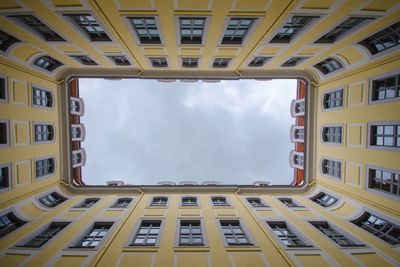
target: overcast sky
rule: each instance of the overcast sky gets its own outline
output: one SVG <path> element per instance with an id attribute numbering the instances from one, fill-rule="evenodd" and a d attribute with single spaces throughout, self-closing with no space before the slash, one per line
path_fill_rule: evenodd
<path id="1" fill-rule="evenodd" d="M 249 184 L 257 180 L 266 180 L 276 184 L 289 184 L 293 178 L 293 170 L 289 165 L 289 153 L 294 146 L 289 137 L 289 130 L 294 121 L 290 116 L 290 101 L 295 98 L 296 80 L 254 81 L 256 80 L 224 81 L 217 83 L 184 83 L 180 82 L 164 83 L 153 80 L 128 80 L 80 79 L 80 95 L 85 101 L 85 114 L 81 120 L 86 126 L 86 139 L 82 144 L 87 154 L 86 166 L 83 167 L 83 178 L 86 184 L 104 184 L 109 180 L 122 180 L 130 184 L 155 184 L 160 181 L 175 181 L 194 180 L 200 182 L 207 180 L 216 180 L 226 184 Z"/>

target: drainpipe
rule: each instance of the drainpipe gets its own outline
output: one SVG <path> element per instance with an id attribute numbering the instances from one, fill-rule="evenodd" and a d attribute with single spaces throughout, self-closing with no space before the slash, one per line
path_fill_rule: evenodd
<path id="1" fill-rule="evenodd" d="M 249 210 L 239 195 L 240 191 L 240 188 L 238 188 L 234 193 L 234 194 L 242 205 L 245 210 L 246 210 L 256 223 L 263 232 L 264 234 L 267 238 L 273 245 L 278 251 L 279 253 L 287 264 L 289 266 L 294 267 L 296 266 L 288 256 L 285 252 L 276 242 L 273 238 L 271 238 L 265 227 L 258 219 L 254 214 L 253 212 Z"/>

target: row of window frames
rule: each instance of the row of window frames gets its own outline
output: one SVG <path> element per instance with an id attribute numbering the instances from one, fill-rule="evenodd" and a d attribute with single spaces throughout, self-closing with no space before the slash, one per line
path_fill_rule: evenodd
<path id="1" fill-rule="evenodd" d="M 354 224 L 392 245 L 396 245 L 400 243 L 399 226 L 372 214 L 366 211 L 362 216 L 355 220 L 351 221 Z M 265 221 L 266 224 L 277 238 L 281 241 L 284 246 L 289 248 L 296 247 L 312 247 L 314 246 L 295 232 L 297 232 L 284 221 Z M 162 220 L 142 220 L 130 245 L 131 246 L 156 246 L 159 242 L 161 231 Z M 205 245 L 205 240 L 201 220 L 180 220 L 178 234 L 180 246 L 201 246 Z M 218 220 L 223 235 L 228 246 L 253 245 L 248 235 L 244 230 L 239 220 Z M 309 223 L 317 229 L 324 235 L 341 247 L 359 247 L 365 245 L 353 239 L 341 230 L 332 226 L 328 221 L 309 221 Z M 114 222 L 95 222 L 91 228 L 83 235 L 79 239 L 71 248 L 96 248 L 106 236 Z M 33 237 L 17 245 L 17 247 L 40 248 L 68 226 L 70 222 L 53 222 L 48 226 Z M 0 217 L 0 231 L 1 237 L 11 232 L 26 223 L 18 218 L 11 212 Z"/>
<path id="2" fill-rule="evenodd" d="M 35 143 L 48 142 L 54 140 L 55 136 L 55 132 L 54 127 L 52 124 L 46 124 L 34 123 L 33 125 L 34 137 L 34 141 Z M 5 146 L 9 145 L 9 128 L 8 121 L 3 120 L 1 121 L 0 122 L 0 146 Z"/>

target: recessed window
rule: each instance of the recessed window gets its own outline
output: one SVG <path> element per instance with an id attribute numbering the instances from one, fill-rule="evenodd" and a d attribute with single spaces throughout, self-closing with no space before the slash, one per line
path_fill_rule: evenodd
<path id="1" fill-rule="evenodd" d="M 212 197 L 211 199 L 213 206 L 227 206 L 229 205 L 226 199 L 226 197 Z"/>
<path id="2" fill-rule="evenodd" d="M 291 58 L 286 61 L 286 62 L 281 65 L 283 67 L 292 67 L 296 66 L 302 62 L 308 59 L 308 57 L 291 57 Z"/>
<path id="3" fill-rule="evenodd" d="M 65 41 L 64 39 L 40 20 L 36 17 L 32 15 L 13 15 L 8 17 L 18 20 L 21 23 L 28 27 L 32 30 L 39 34 L 41 37 L 47 41 Z"/>
<path id="4" fill-rule="evenodd" d="M 48 227 L 39 233 L 34 237 L 26 242 L 20 245 L 17 245 L 17 247 L 38 248 L 42 247 L 45 244 L 52 239 L 64 229 L 69 223 L 70 222 L 52 222 Z"/>
<path id="5" fill-rule="evenodd" d="M 179 18 L 180 30 L 180 40 L 181 44 L 202 44 L 203 40 L 203 36 L 204 32 L 205 24 L 206 19 L 204 18 L 184 17 L 186 18 Z"/>
<path id="6" fill-rule="evenodd" d="M 103 28 L 96 20 L 91 14 L 64 14 L 64 16 L 68 17 L 80 30 L 84 32 L 91 41 L 111 41 L 111 40 Z"/>
<path id="7" fill-rule="evenodd" d="M 149 58 L 150 61 L 153 67 L 168 67 L 167 59 L 165 58 Z"/>
<path id="8" fill-rule="evenodd" d="M 341 144 L 342 142 L 342 127 L 340 126 L 328 126 L 322 128 L 322 140 L 324 143 L 328 143 Z"/>
<path id="9" fill-rule="evenodd" d="M 55 163 L 54 158 L 50 157 L 51 158 L 47 158 L 38 160 L 35 161 L 35 170 L 36 178 L 40 178 L 45 176 L 53 174 L 55 170 Z"/>
<path id="10" fill-rule="evenodd" d="M 316 196 L 309 198 L 313 201 L 319 205 L 323 207 L 329 207 L 337 203 L 338 199 L 339 198 L 334 197 L 329 194 L 323 192 L 321 192 L 316 195 Z"/>
<path id="11" fill-rule="evenodd" d="M 280 240 L 285 246 L 290 247 L 312 247 L 312 245 L 308 245 L 305 241 L 290 229 L 284 221 L 274 221 L 270 222 L 266 222 L 271 228 L 273 232 Z"/>
<path id="12" fill-rule="evenodd" d="M 399 45 L 400 41 L 399 37 L 400 33 L 400 22 L 398 22 L 394 24 L 359 42 L 359 44 L 364 46 L 364 47 L 368 49 L 371 54 L 374 55 L 383 51 Z"/>
<path id="13" fill-rule="evenodd" d="M 212 67 L 215 68 L 227 68 L 231 60 L 231 58 L 215 58 L 213 62 L 213 63 Z"/>
<path id="14" fill-rule="evenodd" d="M 32 89 L 33 105 L 35 106 L 46 107 L 50 108 L 53 107 L 53 95 L 51 91 L 33 86 Z"/>
<path id="15" fill-rule="evenodd" d="M 109 207 L 111 208 L 127 208 L 132 201 L 132 198 L 120 198 L 111 206 Z"/>
<path id="16" fill-rule="evenodd" d="M 81 98 L 70 97 L 70 111 L 72 115 L 74 115 L 83 116 L 84 114 L 85 107 L 84 104 L 83 99 Z"/>
<path id="17" fill-rule="evenodd" d="M 76 60 L 82 64 L 83 65 L 99 65 L 96 62 L 89 57 L 84 55 L 71 55 L 70 57 Z"/>
<path id="18" fill-rule="evenodd" d="M 242 44 L 243 41 L 246 35 L 249 31 L 252 25 L 255 20 L 254 18 L 230 18 L 226 30 L 225 30 L 221 44 Z"/>
<path id="19" fill-rule="evenodd" d="M 371 101 L 377 101 L 389 99 L 399 99 L 400 95 L 400 75 L 394 75 L 392 76 L 386 77 L 381 79 L 373 80 L 372 83 Z"/>
<path id="20" fill-rule="evenodd" d="M 78 205 L 76 206 L 73 207 L 75 208 L 90 208 L 96 204 L 100 199 L 98 198 L 88 198 L 86 199 Z"/>
<path id="21" fill-rule="evenodd" d="M 226 242 L 229 246 L 246 245 L 252 245 L 243 229 L 242 228 L 239 220 L 219 220 Z"/>
<path id="22" fill-rule="evenodd" d="M 400 227 L 397 225 L 387 220 L 370 213 L 371 212 L 364 212 L 360 217 L 355 220 L 351 221 L 351 222 L 386 242 L 392 245 L 396 245 L 400 244 Z"/>
<path id="23" fill-rule="evenodd" d="M 324 109 L 330 109 L 343 107 L 343 89 L 338 89 L 340 90 L 331 91 L 324 94 L 323 99 L 323 105 Z"/>
<path id="24" fill-rule="evenodd" d="M 372 146 L 381 147 L 396 148 L 400 148 L 400 124 L 387 124 L 383 125 L 371 125 L 370 128 L 370 137 L 369 144 Z"/>
<path id="25" fill-rule="evenodd" d="M 129 245 L 132 246 L 156 246 L 158 238 L 160 233 L 161 227 L 161 220 L 145 220 L 147 221 L 142 221 L 140 226 L 135 236 L 133 242 Z"/>
<path id="26" fill-rule="evenodd" d="M 316 228 L 322 233 L 330 239 L 337 244 L 342 247 L 356 247 L 363 246 L 365 245 L 361 244 L 355 242 L 351 239 L 347 237 L 335 229 L 331 227 L 329 223 L 325 221 L 321 221 L 323 222 L 310 222 L 310 224 L 314 226 Z"/>
<path id="27" fill-rule="evenodd" d="M 3 237 L 12 232 L 26 223 L 28 223 L 27 222 L 19 218 L 12 212 L 9 212 L 0 216 L 0 238 Z"/>
<path id="28" fill-rule="evenodd" d="M 200 246 L 204 245 L 203 235 L 202 234 L 201 221 L 199 220 L 181 220 L 180 222 L 179 237 L 179 245 L 182 246 Z"/>
<path id="29" fill-rule="evenodd" d="M 303 207 L 305 206 L 303 206 L 298 204 L 297 202 L 293 201 L 293 199 L 289 198 L 278 198 L 279 200 L 280 201 L 285 205 L 290 208 Z"/>
<path id="30" fill-rule="evenodd" d="M 8 121 L 4 120 L 0 120 L 0 147 L 5 147 L 9 145 L 9 126 Z"/>
<path id="31" fill-rule="evenodd" d="M 249 62 L 248 66 L 253 67 L 260 67 L 264 65 L 270 58 L 271 60 L 271 57 L 265 57 L 257 56 L 259 57 L 254 57 L 250 63 Z"/>
<path id="32" fill-rule="evenodd" d="M 7 77 L 5 76 L 0 76 L 0 102 L 6 102 L 8 99 L 8 88 Z M 1 43 L 1 38 L 0 41 Z"/>
<path id="33" fill-rule="evenodd" d="M 63 65 L 64 64 L 55 59 L 49 56 L 42 56 L 38 58 L 32 63 L 35 65 L 50 72 L 59 67 Z"/>
<path id="34" fill-rule="evenodd" d="M 109 230 L 112 226 L 114 222 L 95 222 L 91 229 L 73 246 L 70 248 L 96 248 L 107 234 Z"/>
<path id="35" fill-rule="evenodd" d="M 46 195 L 38 199 L 38 201 L 42 204 L 47 207 L 55 207 L 57 206 L 66 200 L 67 199 L 56 192 L 52 192 L 52 193 Z"/>
<path id="36" fill-rule="evenodd" d="M 304 29 L 309 23 L 318 18 L 320 17 L 316 16 L 292 16 L 278 31 L 277 33 L 270 42 L 273 43 L 290 43 L 298 33 Z"/>
<path id="37" fill-rule="evenodd" d="M 325 75 L 334 72 L 343 68 L 343 64 L 338 60 L 333 58 L 328 58 L 315 65 L 313 66 L 316 68 L 324 74 Z"/>
<path id="38" fill-rule="evenodd" d="M 34 136 L 35 142 L 39 143 L 42 142 L 46 142 L 54 140 L 54 129 L 53 125 L 49 124 L 34 124 Z"/>
<path id="39" fill-rule="evenodd" d="M 21 42 L 20 40 L 5 32 L 1 30 L 0 31 L 0 50 L 4 52 L 6 52 L 9 47 L 16 43 Z"/>
<path id="40" fill-rule="evenodd" d="M 153 197 L 152 201 L 151 202 L 150 206 L 166 206 L 168 201 L 168 198 L 166 197 Z"/>
<path id="41" fill-rule="evenodd" d="M 373 20 L 375 18 L 361 17 L 350 17 L 335 27 L 320 38 L 314 43 L 333 43 L 342 37 L 342 36 L 358 27 L 359 27 L 369 21 Z"/>
<path id="42" fill-rule="evenodd" d="M 130 17 L 127 19 L 129 19 L 136 33 L 141 44 L 161 44 L 161 40 L 160 35 L 155 18 L 153 17 Z"/>
<path id="43" fill-rule="evenodd" d="M 377 168 L 368 168 L 368 188 L 369 188 L 383 192 L 388 193 L 395 196 L 400 196 L 400 171 L 389 170 Z"/>
<path id="44" fill-rule="evenodd" d="M 182 197 L 182 206 L 197 206 L 198 204 L 197 197 Z"/>
<path id="45" fill-rule="evenodd" d="M 122 55 L 120 56 L 108 56 L 108 58 L 109 58 L 113 61 L 115 65 L 122 66 L 127 66 L 131 65 L 130 61 L 128 60 L 126 56 L 122 56 Z"/>
<path id="46" fill-rule="evenodd" d="M 321 162 L 322 166 L 322 174 L 330 176 L 336 178 L 341 179 L 342 165 L 343 164 L 339 161 L 327 159 L 323 159 Z"/>
<path id="47" fill-rule="evenodd" d="M 198 67 L 198 65 L 199 59 L 197 58 L 182 58 L 182 67 L 190 68 L 194 68 Z"/>
<path id="48" fill-rule="evenodd" d="M 251 206 L 256 208 L 265 207 L 269 207 L 267 206 L 262 202 L 260 198 L 256 198 L 252 197 L 253 198 L 247 198 L 247 200 Z"/>
<path id="49" fill-rule="evenodd" d="M 7 189 L 11 187 L 11 164 L 4 164 L 0 165 L 0 191 Z"/>

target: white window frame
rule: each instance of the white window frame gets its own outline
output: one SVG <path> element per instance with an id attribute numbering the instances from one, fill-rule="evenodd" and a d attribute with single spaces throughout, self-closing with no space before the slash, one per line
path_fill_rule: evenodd
<path id="1" fill-rule="evenodd" d="M 36 180 L 42 180 L 42 179 L 50 177 L 55 175 L 57 171 L 57 161 L 55 156 L 53 155 L 48 155 L 50 156 L 46 156 L 38 158 L 34 158 L 33 160 L 34 178 Z M 47 159 L 50 159 L 48 158 L 52 158 L 54 163 L 54 170 L 53 172 L 43 176 L 37 177 L 36 172 L 36 161 Z"/>
<path id="2" fill-rule="evenodd" d="M 218 217 L 216 218 L 215 218 L 219 233 L 224 245 L 224 248 L 252 248 L 257 247 L 257 244 L 254 238 L 251 234 L 250 229 L 245 225 L 243 220 L 241 218 L 237 217 Z M 249 244 L 245 244 L 241 245 L 240 244 L 234 245 L 229 245 L 227 241 L 226 240 L 220 221 L 238 221 L 240 226 L 240 227 L 245 235 L 246 239 L 248 240 Z"/>
<path id="3" fill-rule="evenodd" d="M 162 235 L 163 235 L 165 222 L 164 223 L 165 218 L 163 217 L 156 217 L 152 218 L 148 217 L 142 217 L 137 220 L 137 222 L 127 240 L 124 245 L 124 248 L 159 248 L 160 246 Z M 146 221 L 160 221 L 160 230 L 157 236 L 157 240 L 154 246 L 131 245 L 136 237 L 143 222 L 145 222 Z"/>
<path id="4" fill-rule="evenodd" d="M 321 157 L 319 167 L 320 172 L 321 176 L 326 177 L 339 182 L 344 182 L 344 178 L 343 180 L 344 174 L 344 167 L 343 160 L 335 159 L 336 158 L 325 157 Z M 332 176 L 323 172 L 323 164 L 324 160 L 328 160 L 340 162 L 341 166 L 340 175 L 340 177 Z"/>
<path id="5" fill-rule="evenodd" d="M 78 141 L 83 142 L 85 140 L 86 134 L 86 129 L 84 125 L 84 124 L 80 123 L 82 124 L 71 124 L 71 140 L 74 141 Z M 72 129 L 75 128 L 79 129 L 80 135 L 79 137 L 74 137 L 72 134 Z"/>
<path id="6" fill-rule="evenodd" d="M 344 109 L 346 97 L 345 86 L 344 86 L 336 88 L 327 90 L 323 92 L 321 99 L 321 105 L 322 111 L 327 112 L 331 111 L 335 111 Z M 342 105 L 338 107 L 329 108 L 325 108 L 324 104 L 324 100 L 326 95 L 341 90 L 342 90 Z"/>
<path id="7" fill-rule="evenodd" d="M 365 190 L 380 195 L 384 197 L 393 199 L 398 201 L 400 196 L 400 195 L 393 194 L 384 190 L 381 190 L 374 188 L 369 187 L 370 179 L 369 173 L 371 169 L 375 169 L 380 171 L 384 171 L 393 173 L 400 177 L 400 170 L 391 169 L 383 167 L 376 166 L 370 165 L 366 165 L 365 180 Z"/>
<path id="8" fill-rule="evenodd" d="M 209 196 L 209 198 L 210 204 L 212 208 L 232 208 L 231 202 L 229 201 L 228 196 L 220 195 L 213 195 Z M 213 197 L 218 197 L 225 198 L 227 204 L 225 205 L 214 205 L 213 200 L 212 202 L 212 198 L 215 198 Z"/>
<path id="9" fill-rule="evenodd" d="M 3 79 L 4 79 L 4 88 L 5 98 L 3 99 L 0 98 L 0 103 L 8 103 L 9 101 L 8 82 L 8 77 L 6 75 L 0 74 L 0 78 Z"/>
<path id="10" fill-rule="evenodd" d="M 296 99 L 292 100 L 290 108 L 290 112 L 292 117 L 294 118 L 296 117 L 303 116 L 305 115 L 306 105 L 305 98 L 301 98 L 303 99 Z M 302 103 L 304 103 L 304 112 L 296 112 L 296 107 Z"/>
<path id="11" fill-rule="evenodd" d="M 400 76 L 400 74 L 399 70 L 395 70 L 397 71 L 392 71 L 388 73 L 386 73 L 376 76 L 371 77 L 369 80 L 369 85 L 368 100 L 368 104 L 370 105 L 386 103 L 391 102 L 395 102 L 400 101 L 400 97 L 390 98 L 379 100 L 372 100 L 373 88 L 373 82 L 377 80 L 380 80 L 389 78 L 395 76 Z"/>
<path id="12" fill-rule="evenodd" d="M 368 122 L 367 127 L 367 149 L 377 150 L 390 151 L 400 151 L 400 147 L 396 147 L 382 146 L 371 145 L 371 136 L 372 126 L 377 126 L 392 125 L 396 124 L 400 125 L 400 121 L 399 120 L 397 121 L 384 121 L 372 122 Z"/>
<path id="13" fill-rule="evenodd" d="M 305 157 L 304 152 L 300 152 L 292 150 L 289 154 L 289 164 L 291 168 L 295 168 L 299 169 L 304 170 L 305 161 Z M 300 165 L 296 164 L 295 158 L 296 156 L 300 156 L 303 157 L 303 165 Z"/>
<path id="14" fill-rule="evenodd" d="M 325 190 L 319 190 L 313 194 L 307 198 L 316 205 L 325 209 L 329 209 L 334 208 L 339 206 L 339 204 L 343 202 L 343 198 L 342 198 L 335 194 L 330 193 L 332 192 L 328 192 Z M 333 197 L 337 199 L 337 201 L 333 204 L 330 206 L 323 206 L 319 204 L 315 201 L 314 200 L 321 193 L 332 196 Z"/>
<path id="15" fill-rule="evenodd" d="M 85 112 L 85 107 L 84 102 L 82 98 L 78 98 L 74 97 L 71 96 L 69 100 L 69 108 L 71 108 L 71 104 L 73 101 L 79 103 L 79 110 L 70 110 L 70 114 L 79 116 L 83 116 Z"/>
<path id="16" fill-rule="evenodd" d="M 80 148 L 79 150 L 73 150 L 71 156 L 72 167 L 75 168 L 83 166 L 86 164 L 86 152 L 84 148 Z M 73 163 L 73 159 L 74 155 L 78 155 L 76 154 L 81 154 L 81 159 L 78 163 L 74 164 Z"/>
<path id="17" fill-rule="evenodd" d="M 38 121 L 33 121 L 32 124 L 32 143 L 35 144 L 47 144 L 54 143 L 56 138 L 56 129 L 54 123 Z M 53 137 L 51 140 L 41 141 L 36 141 L 35 138 L 35 126 L 37 125 L 46 125 L 46 126 L 50 125 L 52 128 L 53 133 Z"/>
<path id="18" fill-rule="evenodd" d="M 344 141 L 346 137 L 346 136 L 343 135 L 346 133 L 345 126 L 344 124 L 322 124 L 320 130 L 320 143 L 324 145 L 339 146 L 344 146 Z M 332 142 L 324 141 L 324 132 L 325 128 L 329 128 L 330 127 L 340 127 L 341 129 L 340 138 L 341 136 L 341 141 L 340 143 L 336 143 Z"/>
<path id="19" fill-rule="evenodd" d="M 180 202 L 179 204 L 180 208 L 198 208 L 202 207 L 200 205 L 200 198 L 198 196 L 190 195 L 183 195 L 181 196 L 180 197 Z M 183 198 L 196 198 L 196 205 L 184 205 L 183 202 Z"/>
<path id="20" fill-rule="evenodd" d="M 222 28 L 222 30 L 218 43 L 217 47 L 244 47 L 251 38 L 251 36 L 255 31 L 259 24 L 262 17 L 252 15 L 248 16 L 242 16 L 228 15 L 230 16 L 226 16 L 224 24 Z M 241 44 L 224 44 L 222 43 L 224 35 L 229 23 L 232 18 L 237 19 L 252 19 L 252 23 L 246 33 L 243 37 L 242 42 Z M 228 66 L 229 68 L 229 63 Z"/>
<path id="21" fill-rule="evenodd" d="M 163 209 L 163 208 L 165 209 L 169 207 L 170 201 L 170 197 L 163 195 L 154 195 L 150 197 L 149 196 L 149 200 L 146 208 L 152 208 Z M 153 201 L 154 198 L 158 198 L 156 197 L 163 197 L 167 198 L 167 201 L 165 205 L 152 205 Z"/>
<path id="22" fill-rule="evenodd" d="M 174 243 L 175 248 L 191 247 L 196 248 L 201 248 L 208 247 L 208 242 L 205 224 L 203 217 L 178 217 L 177 219 L 176 226 L 175 241 L 175 245 Z M 203 241 L 203 245 L 181 245 L 180 242 L 180 231 L 181 221 L 199 221 L 200 223 L 201 232 Z"/>
<path id="23" fill-rule="evenodd" d="M 210 21 L 210 16 L 208 15 L 175 15 L 174 18 L 176 34 L 176 44 L 178 44 L 178 46 L 204 46 L 207 42 L 208 32 Z M 203 18 L 205 19 L 203 33 L 202 39 L 202 43 L 200 44 L 183 44 L 181 43 L 180 24 L 180 18 Z M 199 61 L 199 68 L 200 66 L 200 59 Z"/>
<path id="24" fill-rule="evenodd" d="M 131 34 L 135 41 L 138 46 L 165 46 L 165 43 L 161 26 L 160 20 L 158 15 L 151 15 L 131 14 L 133 15 L 128 15 L 124 16 L 124 19 L 126 26 Z M 136 18 L 134 17 L 141 18 L 147 18 L 145 17 L 153 18 L 155 21 L 159 35 L 160 39 L 160 44 L 152 43 L 146 43 L 142 44 L 138 35 L 135 29 L 130 20 L 130 18 Z M 151 68 L 152 66 L 150 62 Z"/>
<path id="25" fill-rule="evenodd" d="M 69 197 L 63 193 L 57 188 L 58 189 L 53 189 L 49 190 L 42 194 L 36 196 L 35 199 L 37 201 L 33 202 L 35 206 L 39 208 L 41 210 L 45 210 L 45 211 L 53 209 L 63 204 L 69 200 Z M 56 193 L 62 197 L 66 199 L 65 200 L 61 202 L 61 203 L 54 207 L 49 207 L 44 205 L 39 199 L 53 193 Z"/>
<path id="26" fill-rule="evenodd" d="M 0 123 L 5 123 L 6 127 L 6 136 L 7 142 L 4 144 L 0 144 L 0 148 L 2 148 L 9 147 L 10 145 L 10 133 L 9 120 L 4 119 L 0 119 Z"/>
<path id="27" fill-rule="evenodd" d="M 0 190 L 0 193 L 9 191 L 13 189 L 13 183 L 12 170 L 12 166 L 11 162 L 9 163 L 0 164 L 0 169 L 3 168 L 8 168 L 8 186 Z"/>
<path id="28" fill-rule="evenodd" d="M 305 139 L 305 127 L 304 126 L 292 125 L 290 129 L 290 134 L 291 142 L 296 143 L 304 143 Z M 296 137 L 296 131 L 298 131 L 299 130 L 303 130 L 303 136 L 304 138 L 302 139 Z"/>

